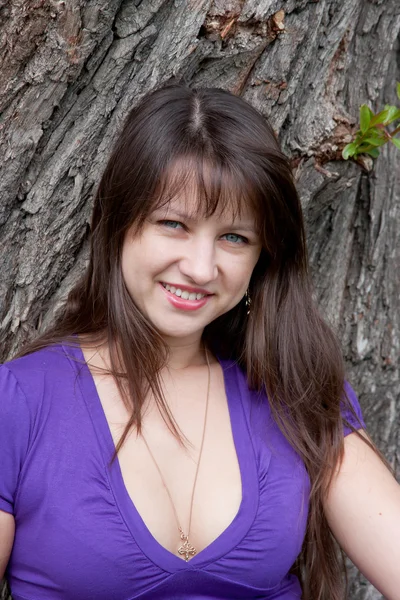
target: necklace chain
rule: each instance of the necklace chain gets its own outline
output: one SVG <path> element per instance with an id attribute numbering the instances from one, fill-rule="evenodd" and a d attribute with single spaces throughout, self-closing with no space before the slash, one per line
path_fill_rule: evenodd
<path id="1" fill-rule="evenodd" d="M 188 534 L 185 534 L 180 524 L 179 520 L 173 500 L 159 466 L 145 438 L 142 433 L 142 438 L 155 465 L 159 474 L 164 487 L 168 495 L 175 517 L 180 535 L 181 543 L 178 549 L 178 554 L 184 557 L 186 562 L 197 553 L 196 549 L 190 544 L 189 539 L 192 518 L 193 504 L 199 469 L 201 459 L 203 450 L 208 412 L 210 389 L 210 384 L 211 376 L 209 359 L 207 350 L 205 347 L 205 352 L 208 370 L 208 377 L 206 403 L 202 437 L 200 446 L 199 457 L 197 462 L 194 481 L 191 498 L 188 530 Z"/>

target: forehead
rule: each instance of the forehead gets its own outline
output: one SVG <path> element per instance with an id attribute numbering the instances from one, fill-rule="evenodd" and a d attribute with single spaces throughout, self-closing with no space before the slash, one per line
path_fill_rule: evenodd
<path id="1" fill-rule="evenodd" d="M 239 173 L 236 177 L 227 168 L 209 161 L 198 161 L 186 158 L 174 161 L 166 171 L 160 181 L 155 194 L 152 210 L 160 209 L 181 212 L 193 218 L 207 218 L 214 215 L 219 219 L 227 220 L 231 222 L 244 220 L 257 222 L 257 211 L 248 182 Z"/>

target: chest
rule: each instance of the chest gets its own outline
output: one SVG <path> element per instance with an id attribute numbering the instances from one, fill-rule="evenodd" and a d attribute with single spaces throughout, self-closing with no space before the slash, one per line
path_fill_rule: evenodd
<path id="1" fill-rule="evenodd" d="M 108 389 L 103 407 L 90 373 L 77 367 L 67 389 L 58 385 L 54 394 L 60 390 L 61 398 L 53 397 L 45 418 L 38 419 L 32 434 L 33 442 L 21 474 L 15 509 L 17 527 L 10 568 L 10 579 L 16 597 L 37 597 L 37 573 L 41 580 L 41 599 L 138 598 L 142 599 L 171 598 L 178 585 L 190 598 L 189 588 L 195 594 L 209 597 L 250 598 L 279 597 L 278 586 L 287 593 L 292 581 L 287 574 L 301 548 L 306 527 L 309 483 L 303 464 L 273 424 L 266 403 L 250 418 L 252 399 L 241 374 L 228 363 L 224 367 L 225 387 L 218 403 L 218 376 L 214 375 L 203 455 L 193 505 L 193 523 L 217 523 L 210 535 L 193 539 L 193 545 L 200 543 L 197 554 L 186 564 L 176 553 L 175 530 L 173 544 L 161 538 L 162 528 L 149 529 L 154 511 L 163 511 L 161 521 L 172 519 L 166 494 L 162 499 L 163 487 L 144 448 L 134 443 L 126 445 L 125 455 L 110 464 L 113 446 L 124 425 L 124 410 Z M 184 456 L 171 439 L 164 431 L 156 415 L 148 409 L 143 430 L 173 493 L 189 496 L 171 462 Z M 193 445 L 188 447 L 196 461 L 204 408 L 204 393 L 199 382 L 194 383 L 199 395 L 185 396 L 193 401 L 182 412 L 173 405 L 177 420 Z M 225 509 L 236 491 L 236 506 L 231 502 L 231 514 L 224 521 Z M 301 598 L 297 583 L 289 591 L 294 598 Z M 128 478 L 135 468 L 138 474 L 130 486 Z M 211 482 L 225 482 L 213 492 Z M 183 457 L 178 468 L 186 468 Z M 211 492 L 214 501 L 207 501 Z M 146 505 L 153 501 L 151 511 Z M 171 395 L 178 397 L 176 388 Z M 203 498 L 207 508 L 203 511 Z"/>
<path id="2" fill-rule="evenodd" d="M 146 527 L 161 546 L 179 556 L 178 550 L 182 545 L 179 527 L 188 535 L 190 544 L 198 553 L 213 542 L 231 523 L 239 510 L 242 497 L 242 482 L 235 444 L 232 431 L 229 407 L 225 391 L 223 376 L 218 364 L 211 367 L 210 388 L 207 415 L 205 420 L 206 398 L 206 381 L 195 376 L 178 379 L 164 378 L 164 396 L 178 427 L 183 435 L 183 444 L 172 434 L 153 399 L 146 404 L 142 424 L 142 436 L 133 430 L 119 452 L 118 459 L 125 486 L 132 502 Z M 95 383 L 114 442 L 118 442 L 129 416 L 114 385 L 110 380 L 98 378 Z M 200 454 L 203 435 L 203 448 Z"/>

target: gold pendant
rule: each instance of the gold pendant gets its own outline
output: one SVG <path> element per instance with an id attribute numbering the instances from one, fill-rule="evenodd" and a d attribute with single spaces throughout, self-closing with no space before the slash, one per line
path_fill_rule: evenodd
<path id="1" fill-rule="evenodd" d="M 179 529 L 181 534 L 180 536 L 182 541 L 183 541 L 183 544 L 179 547 L 178 552 L 179 555 L 184 556 L 185 561 L 188 562 L 188 561 L 190 557 L 195 555 L 196 554 L 196 550 L 190 543 L 187 534 L 186 536 L 182 530 L 183 529 Z"/>

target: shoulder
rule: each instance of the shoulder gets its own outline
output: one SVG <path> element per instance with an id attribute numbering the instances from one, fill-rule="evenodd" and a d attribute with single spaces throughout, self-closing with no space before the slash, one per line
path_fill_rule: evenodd
<path id="1" fill-rule="evenodd" d="M 73 378 L 74 372 L 71 361 L 75 358 L 76 350 L 72 349 L 69 354 L 69 348 L 60 343 L 9 361 L 0 366 L 0 410 L 5 410 L 9 407 L 16 408 L 17 404 L 24 405 L 26 410 L 33 416 L 43 403 L 45 399 L 51 397 L 53 391 L 57 389 L 60 394 L 66 383 Z"/>
<path id="2" fill-rule="evenodd" d="M 80 356 L 78 349 L 61 344 L 57 344 L 9 361 L 0 366 L 0 438 L 9 439 L 8 445 L 16 443 L 28 448 L 41 433 L 45 427 L 49 427 L 56 422 L 65 418 L 76 401 L 76 386 Z"/>
<path id="3" fill-rule="evenodd" d="M 69 347 L 61 343 L 45 347 L 29 354 L 11 360 L 0 366 L 5 367 L 16 375 L 25 376 L 36 371 L 44 372 L 53 369 L 64 368 L 73 354 L 73 350 L 71 347 L 71 357 L 68 354 Z"/>
<path id="4" fill-rule="evenodd" d="M 3 371 L 11 372 L 21 385 L 29 385 L 33 381 L 44 377 L 49 378 L 53 376 L 58 378 L 63 373 L 67 374 L 71 369 L 71 361 L 76 361 L 78 357 L 78 353 L 77 348 L 67 346 L 61 343 L 45 347 L 32 353 L 11 360 L 0 366 Z"/>
<path id="5" fill-rule="evenodd" d="M 230 387 L 226 392 L 234 395 L 236 402 L 241 402 L 251 441 L 256 455 L 260 464 L 267 462 L 271 459 L 278 462 L 280 466 L 287 463 L 288 467 L 302 468 L 303 463 L 299 456 L 293 448 L 275 421 L 267 393 L 263 390 L 259 391 L 250 388 L 245 370 L 238 364 L 233 361 L 224 361 L 223 365 L 226 375 L 226 380 Z"/>
<path id="6" fill-rule="evenodd" d="M 348 381 L 345 381 L 344 386 L 344 390 L 340 407 L 343 426 L 343 431 L 345 436 L 359 429 L 364 429 L 366 428 L 360 403 L 357 395 L 355 391 Z"/>
<path id="7" fill-rule="evenodd" d="M 244 412 L 251 428 L 253 432 L 257 431 L 266 433 L 265 429 L 266 423 L 271 428 L 275 428 L 275 424 L 272 416 L 269 398 L 264 390 L 259 391 L 250 388 L 246 371 L 236 362 L 232 360 L 221 361 L 225 374 L 225 382 L 228 388 L 227 393 L 231 392 L 236 398 L 236 400 L 241 400 Z"/>
<path id="8" fill-rule="evenodd" d="M 239 364 L 232 360 L 222 361 L 225 372 L 230 374 L 231 381 L 235 381 L 237 385 L 237 392 L 241 392 L 240 393 L 245 411 L 256 429 L 263 428 L 265 433 L 265 423 L 268 422 L 273 429 L 277 429 L 272 413 L 269 399 L 265 391 L 258 391 L 250 389 L 246 372 Z M 343 426 L 343 434 L 346 436 L 356 430 L 366 428 L 361 407 L 357 394 L 349 382 L 346 379 L 343 384 L 343 392 L 341 397 L 337 400 L 340 410 L 341 422 Z M 271 435 L 271 429 L 268 434 Z"/>

